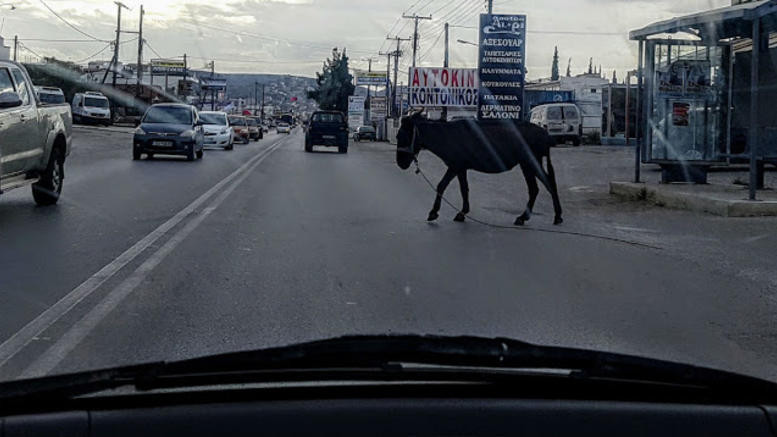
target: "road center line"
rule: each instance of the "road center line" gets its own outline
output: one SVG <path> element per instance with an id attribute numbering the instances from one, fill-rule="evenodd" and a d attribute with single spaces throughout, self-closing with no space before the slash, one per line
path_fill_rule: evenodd
<path id="1" fill-rule="evenodd" d="M 221 204 L 260 163 L 280 146 L 280 141 L 274 144 L 258 159 L 217 196 L 211 203 L 172 236 L 165 244 L 147 258 L 135 271 L 112 290 L 94 307 L 28 367 L 21 373 L 20 378 L 31 378 L 46 375 L 52 370 L 103 320 L 127 297 L 128 297 L 163 260 L 170 253 L 214 211 L 218 208 Z"/>
<path id="2" fill-rule="evenodd" d="M 6 340 L 0 346 L 0 366 L 2 366 L 28 345 L 34 338 L 38 336 L 71 310 L 80 302 L 91 294 L 150 246 L 187 217 L 225 186 L 243 174 L 249 173 L 253 166 L 268 156 L 282 140 L 280 139 L 248 161 L 232 173 L 223 179 L 172 217 L 136 243 L 67 294 Z"/>

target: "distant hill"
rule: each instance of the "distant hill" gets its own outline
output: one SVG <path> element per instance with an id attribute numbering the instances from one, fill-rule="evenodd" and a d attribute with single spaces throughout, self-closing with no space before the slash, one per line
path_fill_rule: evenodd
<path id="1" fill-rule="evenodd" d="M 262 84 L 265 84 L 265 104 L 279 106 L 285 110 L 290 109 L 293 105 L 291 98 L 297 97 L 296 107 L 298 111 L 313 111 L 317 106 L 314 100 L 307 100 L 307 89 L 315 87 L 315 79 L 299 76 L 272 74 L 216 74 L 217 78 L 227 78 L 227 98 L 243 98 L 253 102 L 255 86 L 258 82 L 258 97 L 261 102 Z M 210 77 L 210 72 L 204 71 L 194 71 L 197 76 Z"/>

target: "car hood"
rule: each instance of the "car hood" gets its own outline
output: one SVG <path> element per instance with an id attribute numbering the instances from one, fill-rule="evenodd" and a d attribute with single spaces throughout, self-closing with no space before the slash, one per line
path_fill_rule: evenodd
<path id="1" fill-rule="evenodd" d="M 149 123 L 142 123 L 140 126 L 142 130 L 148 134 L 154 133 L 167 134 L 179 134 L 185 131 L 193 129 L 192 125 L 182 124 L 171 124 Z"/>

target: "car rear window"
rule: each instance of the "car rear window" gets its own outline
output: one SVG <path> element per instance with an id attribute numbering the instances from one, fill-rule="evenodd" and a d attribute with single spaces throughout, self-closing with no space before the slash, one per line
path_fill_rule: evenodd
<path id="1" fill-rule="evenodd" d="M 65 99 L 64 95 L 44 92 L 41 92 L 39 95 L 40 100 L 45 103 L 54 104 L 58 104 L 65 103 Z"/>
<path id="2" fill-rule="evenodd" d="M 337 113 L 318 113 L 313 115 L 312 120 L 313 122 L 334 123 L 342 123 L 343 119 L 342 115 Z"/>
<path id="3" fill-rule="evenodd" d="M 573 120 L 578 118 L 578 112 L 576 108 L 572 106 L 567 106 L 563 108 L 564 118 L 568 120 Z"/>
<path id="4" fill-rule="evenodd" d="M 561 120 L 562 118 L 562 112 L 560 107 L 556 106 L 552 106 L 547 108 L 547 119 L 550 120 Z"/>
<path id="5" fill-rule="evenodd" d="M 242 126 L 246 126 L 246 120 L 241 117 L 229 117 L 229 124 L 232 125 Z"/>

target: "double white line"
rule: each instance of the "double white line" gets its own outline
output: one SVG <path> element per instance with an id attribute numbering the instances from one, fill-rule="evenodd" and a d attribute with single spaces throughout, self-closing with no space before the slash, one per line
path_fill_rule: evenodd
<path id="1" fill-rule="evenodd" d="M 278 140 L 225 178 L 109 263 L 54 304 L 0 345 L 0 368 L 43 332 L 54 324 L 107 281 L 177 225 L 188 218 L 188 222 L 171 236 L 164 245 L 149 255 L 139 267 L 112 290 L 106 296 L 28 367 L 20 374 L 22 378 L 41 376 L 48 374 L 54 368 L 115 308 L 141 284 L 148 274 L 218 207 L 263 160 L 280 147 L 283 140 Z M 191 215 L 211 200 L 197 215 Z"/>

